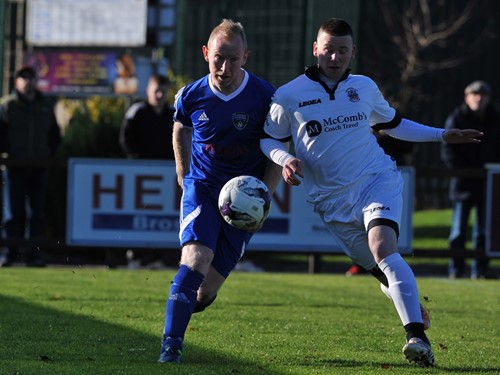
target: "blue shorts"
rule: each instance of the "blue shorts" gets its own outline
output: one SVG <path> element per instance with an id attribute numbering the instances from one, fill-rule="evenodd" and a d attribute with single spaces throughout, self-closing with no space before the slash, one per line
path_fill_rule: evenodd
<path id="1" fill-rule="evenodd" d="M 214 252 L 214 258 L 211 265 L 224 277 L 227 278 L 229 274 L 235 267 L 242 256 L 253 234 L 235 228 L 226 223 L 219 212 L 218 205 L 218 196 L 211 191 L 199 180 L 185 179 L 183 193 L 181 203 L 181 217 L 179 238 L 181 246 L 189 242 L 199 242 L 208 247 Z"/>

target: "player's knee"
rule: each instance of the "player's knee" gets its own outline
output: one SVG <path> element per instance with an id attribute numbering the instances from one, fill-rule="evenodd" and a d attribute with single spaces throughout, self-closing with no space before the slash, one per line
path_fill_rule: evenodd
<path id="1" fill-rule="evenodd" d="M 205 309 L 213 303 L 217 296 L 217 294 L 215 294 L 212 298 L 204 300 L 198 301 L 197 302 L 193 311 L 193 313 L 196 313 L 204 311 Z"/>
<path id="2" fill-rule="evenodd" d="M 184 245 L 182 251 L 181 259 L 180 263 L 186 265 L 192 269 L 197 270 L 204 274 L 206 274 L 208 268 L 212 261 L 214 256 L 213 251 L 209 248 L 196 242 L 191 242 Z"/>

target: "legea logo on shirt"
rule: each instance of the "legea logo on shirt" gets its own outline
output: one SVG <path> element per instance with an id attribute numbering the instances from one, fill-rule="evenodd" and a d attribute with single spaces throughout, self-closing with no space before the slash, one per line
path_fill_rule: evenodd
<path id="1" fill-rule="evenodd" d="M 299 107 L 309 106 L 310 105 L 319 104 L 321 103 L 321 99 L 312 99 L 314 100 L 309 100 L 299 103 Z"/>
<path id="2" fill-rule="evenodd" d="M 312 137 L 317 136 L 322 132 L 322 128 L 321 123 L 315 120 L 313 120 L 308 122 L 307 122 L 305 126 L 306 126 L 306 130 L 309 137 Z"/>

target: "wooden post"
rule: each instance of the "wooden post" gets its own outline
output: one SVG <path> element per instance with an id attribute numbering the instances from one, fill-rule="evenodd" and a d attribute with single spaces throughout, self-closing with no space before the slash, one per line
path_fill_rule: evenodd
<path id="1" fill-rule="evenodd" d="M 308 259 L 308 273 L 319 273 L 321 268 L 321 256 L 318 254 L 309 254 Z"/>

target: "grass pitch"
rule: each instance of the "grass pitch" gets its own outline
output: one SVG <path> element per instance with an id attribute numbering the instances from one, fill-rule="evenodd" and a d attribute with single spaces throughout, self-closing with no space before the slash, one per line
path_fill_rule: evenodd
<path id="1" fill-rule="evenodd" d="M 215 303 L 204 312 L 193 316 L 186 335 L 183 364 L 157 364 L 165 301 L 173 271 L 134 271 L 93 268 L 58 268 L 46 269 L 9 268 L 0 270 L 0 374 L 66 374 L 217 374 L 262 374 L 266 375 L 295 374 L 500 374 L 500 350 L 497 345 L 500 334 L 500 282 L 489 280 L 449 280 L 445 278 L 418 278 L 423 303 L 431 310 L 432 326 L 428 332 L 436 354 L 436 369 L 421 369 L 407 364 L 401 353 L 405 334 L 392 304 L 379 290 L 375 279 L 369 276 L 347 278 L 341 275 L 266 273 L 233 273 L 222 289 Z"/>

